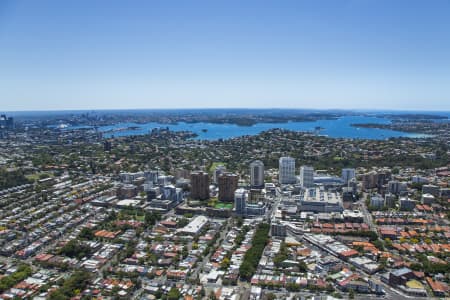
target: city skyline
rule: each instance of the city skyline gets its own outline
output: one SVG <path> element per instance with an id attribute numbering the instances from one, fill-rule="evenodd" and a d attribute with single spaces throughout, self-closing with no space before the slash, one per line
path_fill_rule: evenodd
<path id="1" fill-rule="evenodd" d="M 2 111 L 126 109 L 241 108 L 367 109 L 408 110 L 450 110 L 448 81 L 450 77 L 450 63 L 447 59 L 450 43 L 445 37 L 450 27 L 448 16 L 450 3 L 435 0 L 432 4 L 419 1 L 325 1 L 317 3 L 303 1 L 269 2 L 245 2 L 210 3 L 205 1 L 172 3 L 158 2 L 138 2 L 125 6 L 115 1 L 80 1 L 62 4 L 55 1 L 29 2 L 3 1 L 0 5 L 0 104 Z"/>

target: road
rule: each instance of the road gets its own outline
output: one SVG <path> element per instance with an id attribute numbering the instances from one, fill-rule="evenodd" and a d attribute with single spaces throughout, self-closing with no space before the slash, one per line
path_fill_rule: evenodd
<path id="1" fill-rule="evenodd" d="M 362 212 L 364 216 L 364 220 L 367 225 L 368 225 L 370 230 L 372 231 L 376 231 L 376 226 L 374 225 L 371 213 L 369 212 L 365 203 L 365 200 L 368 194 L 364 193 L 362 199 L 361 198 L 358 202 Z"/>
<path id="2" fill-rule="evenodd" d="M 198 274 L 202 271 L 204 266 L 209 262 L 211 256 L 217 247 L 221 244 L 225 237 L 228 232 L 227 228 L 231 219 L 232 218 L 229 218 L 224 225 L 224 230 L 221 230 L 220 233 L 219 238 L 217 239 L 212 247 L 212 251 L 205 256 L 200 263 L 197 263 L 197 267 L 192 271 L 190 277 L 193 281 L 197 279 L 197 274 Z"/>

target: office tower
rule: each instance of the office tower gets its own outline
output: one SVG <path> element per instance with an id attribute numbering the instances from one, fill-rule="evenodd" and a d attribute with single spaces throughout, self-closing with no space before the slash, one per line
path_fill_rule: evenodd
<path id="1" fill-rule="evenodd" d="M 236 190 L 234 195 L 235 211 L 237 215 L 243 215 L 245 214 L 246 202 L 246 190 L 241 188 Z"/>
<path id="2" fill-rule="evenodd" d="M 388 208 L 393 208 L 395 206 L 396 200 L 397 199 L 395 195 L 390 193 L 385 195 L 385 201 L 384 205 Z"/>
<path id="3" fill-rule="evenodd" d="M 251 188 L 263 188 L 264 186 L 264 165 L 262 161 L 256 160 L 250 164 L 250 182 Z"/>
<path id="4" fill-rule="evenodd" d="M 158 170 L 152 170 L 150 171 L 144 171 L 144 177 L 146 178 L 146 182 L 156 184 L 158 183 L 158 178 L 160 174 L 162 174 L 164 173 Z"/>
<path id="5" fill-rule="evenodd" d="M 295 170 L 295 159 L 291 157 L 281 157 L 279 160 L 279 183 L 282 184 L 292 184 L 296 183 Z"/>
<path id="6" fill-rule="evenodd" d="M 362 175 L 361 177 L 362 185 L 363 189 L 367 191 L 367 190 L 372 189 L 377 187 L 378 179 L 378 174 L 375 172 L 373 171 Z"/>
<path id="7" fill-rule="evenodd" d="M 177 168 L 175 171 L 175 177 L 176 179 L 180 179 L 182 178 L 186 179 L 190 178 L 190 171 L 185 169 Z"/>
<path id="8" fill-rule="evenodd" d="M 218 198 L 219 201 L 229 202 L 233 202 L 234 200 L 234 194 L 237 188 L 238 182 L 238 177 L 236 174 L 228 173 L 222 173 L 218 178 L 219 195 Z"/>
<path id="9" fill-rule="evenodd" d="M 392 180 L 388 182 L 388 192 L 393 194 L 398 195 L 403 192 L 407 190 L 407 186 L 406 183 L 400 182 L 396 180 Z"/>
<path id="10" fill-rule="evenodd" d="M 111 141 L 107 140 L 105 140 L 103 144 L 104 148 L 105 153 L 106 152 L 110 152 L 112 148 L 112 144 Z"/>
<path id="11" fill-rule="evenodd" d="M 205 200 L 209 199 L 209 177 L 208 173 L 204 172 L 192 172 L 190 177 L 191 179 L 191 197 L 192 199 L 201 200 Z"/>
<path id="12" fill-rule="evenodd" d="M 218 184 L 218 179 L 220 175 L 226 172 L 226 170 L 225 166 L 221 165 L 219 165 L 214 169 L 213 174 L 213 182 L 216 184 Z"/>
<path id="13" fill-rule="evenodd" d="M 379 194 L 372 194 L 370 198 L 370 206 L 375 207 L 373 208 L 382 209 L 385 204 L 385 199 Z"/>
<path id="14" fill-rule="evenodd" d="M 341 176 L 343 180 L 345 185 L 347 185 L 349 181 L 350 181 L 355 178 L 355 169 L 351 168 L 346 168 L 342 169 L 342 176 Z"/>
<path id="15" fill-rule="evenodd" d="M 182 189 L 180 188 L 176 188 L 175 186 L 171 185 L 166 185 L 168 186 L 164 186 L 161 191 L 161 199 L 164 200 L 169 200 L 173 201 L 177 203 L 180 203 L 183 199 Z"/>
<path id="16" fill-rule="evenodd" d="M 300 171 L 300 182 L 301 186 L 305 188 L 309 188 L 314 186 L 314 168 L 310 166 L 301 166 Z"/>
<path id="17" fill-rule="evenodd" d="M 287 227 L 286 225 L 279 222 L 279 221 L 277 222 L 273 222 L 271 226 L 271 232 L 272 236 L 281 236 L 283 237 L 287 235 Z"/>
<path id="18" fill-rule="evenodd" d="M 8 117 L 5 115 L 0 115 L 0 129 L 13 129 L 14 127 L 14 119 L 12 117 Z"/>
<path id="19" fill-rule="evenodd" d="M 401 211 L 412 211 L 416 206 L 418 202 L 418 201 L 411 199 L 410 199 L 407 197 L 402 197 L 404 198 L 400 198 L 399 202 L 400 206 L 401 207 L 399 207 Z"/>

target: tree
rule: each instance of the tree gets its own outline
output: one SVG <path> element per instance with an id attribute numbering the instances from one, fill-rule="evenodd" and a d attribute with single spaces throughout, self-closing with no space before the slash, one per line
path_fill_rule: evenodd
<path id="1" fill-rule="evenodd" d="M 243 221 L 242 217 L 237 217 L 236 220 L 236 225 L 238 228 L 242 227 L 243 223 Z"/>
<path id="2" fill-rule="evenodd" d="M 10 288 L 19 282 L 26 278 L 32 274 L 32 271 L 31 267 L 26 264 L 22 264 L 18 267 L 17 271 L 8 276 L 5 276 L 0 279 L 0 293 Z"/>
<path id="3" fill-rule="evenodd" d="M 275 265 L 278 267 L 282 264 L 281 263 L 287 259 L 288 259 L 288 250 L 286 244 L 283 242 L 280 247 L 280 249 L 278 253 L 275 256 L 273 260 Z"/>
<path id="4" fill-rule="evenodd" d="M 355 297 L 355 295 L 353 289 L 350 289 L 349 292 L 349 299 L 354 299 Z"/>
<path id="5" fill-rule="evenodd" d="M 178 222 L 177 226 L 180 227 L 185 227 L 188 223 L 189 225 L 189 220 L 183 217 L 184 218 L 181 218 Z"/>
<path id="6" fill-rule="evenodd" d="M 385 241 L 386 247 L 391 248 L 392 246 L 392 240 L 389 238 L 385 238 Z"/>
<path id="7" fill-rule="evenodd" d="M 380 250 L 384 250 L 384 246 L 383 244 L 380 240 L 376 240 L 372 242 L 376 248 Z"/>
<path id="8" fill-rule="evenodd" d="M 187 257 L 189 254 L 188 250 L 186 246 L 184 246 L 182 250 L 182 257 L 183 259 Z"/>
<path id="9" fill-rule="evenodd" d="M 225 257 L 221 262 L 220 267 L 223 270 L 229 269 L 228 268 L 230 265 L 230 259 L 227 257 Z"/>
<path id="10" fill-rule="evenodd" d="M 72 240 L 68 242 L 59 250 L 59 254 L 60 254 L 73 258 L 81 259 L 85 257 L 85 256 L 89 256 L 92 252 L 92 249 L 86 244 L 78 240 Z"/>
<path id="11" fill-rule="evenodd" d="M 172 287 L 169 292 L 168 291 L 167 298 L 170 300 L 179 300 L 180 296 L 181 298 L 181 294 L 180 292 L 176 287 Z"/>
<path id="12" fill-rule="evenodd" d="M 215 291 L 211 291 L 209 297 L 207 297 L 211 300 L 216 300 L 216 296 L 214 292 Z"/>
<path id="13" fill-rule="evenodd" d="M 245 253 L 244 258 L 239 270 L 240 277 L 245 280 L 250 280 L 254 273 L 261 257 L 263 251 L 265 247 L 268 240 L 268 233 L 270 229 L 270 225 L 265 223 L 259 225 L 253 237 L 252 241 L 252 245 L 250 249 Z"/>
<path id="14" fill-rule="evenodd" d="M 94 239 L 94 234 L 92 229 L 87 227 L 83 227 L 79 234 L 79 238 L 81 239 L 90 240 Z"/>
<path id="15" fill-rule="evenodd" d="M 266 299 L 269 300 L 275 300 L 276 299 L 276 295 L 272 293 L 268 293 L 267 295 L 266 293 Z"/>
<path id="16" fill-rule="evenodd" d="M 50 294 L 49 297 L 50 300 L 69 299 L 76 295 L 77 291 L 81 291 L 86 287 L 88 283 L 91 275 L 87 272 L 81 271 L 77 271 L 70 276 L 70 277 L 66 279 L 60 288 Z"/>

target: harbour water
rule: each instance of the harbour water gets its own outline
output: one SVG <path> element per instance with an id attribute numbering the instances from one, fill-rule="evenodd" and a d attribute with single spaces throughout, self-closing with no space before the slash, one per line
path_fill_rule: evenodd
<path id="1" fill-rule="evenodd" d="M 258 123 L 252 126 L 240 126 L 233 124 L 195 123 L 162 124 L 153 122 L 144 124 L 130 123 L 120 123 L 108 126 L 103 126 L 98 128 L 99 132 L 104 132 L 104 137 L 108 138 L 113 136 L 115 137 L 147 134 L 154 128 L 168 128 L 173 131 L 191 131 L 198 135 L 197 139 L 208 140 L 226 139 L 236 137 L 248 135 L 255 135 L 273 128 L 280 128 L 295 131 L 299 131 L 314 132 L 326 136 L 334 138 L 376 139 L 386 139 L 394 137 L 408 137 L 413 138 L 424 137 L 427 135 L 374 128 L 362 128 L 351 126 L 351 124 L 364 123 L 389 124 L 390 120 L 386 118 L 363 116 L 345 116 L 337 119 L 329 120 L 320 120 L 312 122 L 261 123 Z"/>

